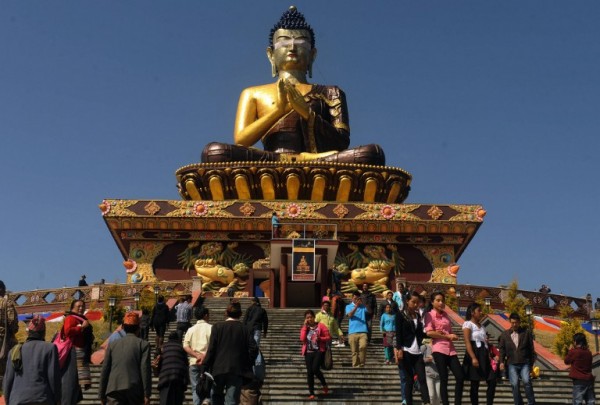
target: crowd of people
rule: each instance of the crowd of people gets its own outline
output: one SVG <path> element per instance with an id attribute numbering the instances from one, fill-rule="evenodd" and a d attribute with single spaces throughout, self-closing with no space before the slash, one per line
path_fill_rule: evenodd
<path id="1" fill-rule="evenodd" d="M 69 309 L 64 315 L 64 323 L 56 335 L 46 342 L 46 323 L 44 318 L 39 315 L 33 316 L 27 323 L 27 337 L 24 343 L 17 342 L 18 321 L 15 303 L 7 299 L 5 284 L 0 281 L 0 359 L 3 395 L 7 404 L 49 404 L 74 405 L 83 399 L 82 391 L 90 389 L 91 385 L 90 363 L 94 338 L 93 327 L 85 315 L 85 303 L 81 300 L 77 299 L 72 302 Z"/>
<path id="2" fill-rule="evenodd" d="M 536 358 L 532 330 L 521 326 L 520 316 L 516 312 L 509 315 L 510 328 L 500 334 L 497 347 L 491 343 L 482 322 L 485 316 L 481 304 L 473 303 L 467 308 L 461 337 L 452 330 L 453 318 L 446 308 L 446 295 L 439 291 L 430 295 L 428 305 L 424 296 L 399 285 L 396 292 L 386 291 L 378 312 L 377 302 L 365 286 L 354 292 L 350 304 L 344 305 L 336 288 L 323 299 L 320 311 L 306 310 L 300 331 L 301 351 L 306 366 L 309 400 L 316 399 L 315 376 L 321 386 L 321 396 L 331 393 L 324 372 L 331 367 L 330 351 L 333 344 L 344 347 L 348 341 L 353 367 L 364 369 L 374 321 L 378 315 L 383 347 L 384 363 L 398 365 L 403 404 L 413 404 L 413 392 L 418 392 L 423 404 L 449 404 L 449 373 L 454 375 L 453 399 L 455 405 L 462 404 L 464 381 L 470 381 L 469 398 L 471 404 L 479 404 L 479 384 L 486 382 L 485 404 L 493 404 L 498 380 L 506 373 L 511 385 L 515 404 L 524 404 L 520 387 L 522 383 L 528 405 L 536 402 L 530 375 Z M 257 403 L 265 376 L 265 361 L 260 350 L 261 338 L 267 337 L 269 322 L 267 312 L 256 297 L 244 315 L 239 301 L 231 300 L 226 310 L 226 320 L 210 325 L 209 309 L 201 305 L 193 308 L 190 297 L 183 297 L 170 314 L 163 297 L 159 297 L 151 316 L 148 312 L 140 316 L 137 311 L 125 313 L 120 330 L 111 335 L 102 366 L 98 395 L 100 404 L 149 404 L 152 388 L 152 371 L 158 376 L 158 388 L 161 404 L 184 404 L 186 390 L 191 387 L 194 405 Z M 5 285 L 0 281 L 0 361 L 6 404 L 77 404 L 91 384 L 90 359 L 94 335 L 92 325 L 86 317 L 84 300 L 74 300 L 65 314 L 63 326 L 51 342 L 46 342 L 46 326 L 44 318 L 36 315 L 27 322 L 27 340 L 19 344 L 14 337 L 18 328 L 16 306 L 7 298 Z M 578 333 L 573 338 L 574 343 L 564 360 L 570 367 L 569 375 L 573 380 L 573 404 L 593 404 L 595 400 L 591 353 L 584 334 Z M 150 345 L 142 332 L 143 316 L 147 324 L 157 332 L 157 353 L 151 353 Z M 455 344 L 460 338 L 464 341 L 465 358 L 459 359 Z M 162 341 L 170 319 L 177 322 L 176 330 Z M 346 339 L 340 325 L 344 316 L 348 319 Z M 191 326 L 192 312 L 197 322 Z"/>
<path id="3" fill-rule="evenodd" d="M 471 404 L 479 404 L 479 389 L 481 382 L 486 382 L 485 403 L 493 405 L 497 382 L 506 375 L 511 384 L 514 403 L 520 405 L 524 403 L 521 393 L 521 383 L 529 405 L 536 403 L 531 378 L 536 356 L 532 330 L 521 326 L 519 313 L 510 313 L 510 328 L 500 334 L 497 347 L 491 343 L 482 322 L 485 316 L 481 304 L 473 303 L 467 308 L 461 336 L 453 332 L 453 320 L 446 310 L 446 295 L 442 292 L 434 292 L 429 298 L 429 305 L 424 295 L 406 290 L 403 284 L 399 284 L 396 292 L 384 291 L 384 299 L 379 310 L 379 326 L 382 336 L 384 365 L 395 363 L 398 367 L 401 385 L 402 404 L 413 404 L 413 391 L 419 391 L 423 404 L 448 405 L 450 401 L 448 388 L 449 372 L 454 375 L 454 405 L 463 404 L 463 388 L 466 380 L 470 382 L 469 399 Z M 314 377 L 318 378 L 323 387 L 323 396 L 330 392 L 321 369 L 327 352 L 331 346 L 332 335 L 343 342 L 343 334 L 340 328 L 341 320 L 331 316 L 330 295 L 323 299 L 321 311 L 316 319 L 312 310 L 306 310 L 304 323 L 301 329 L 302 353 L 305 359 L 310 400 L 315 398 Z M 373 321 L 376 315 L 376 303 L 366 284 L 352 294 L 352 302 L 345 307 L 345 315 L 348 320 L 347 339 L 350 346 L 353 368 L 364 368 L 366 361 L 367 348 L 371 341 Z M 573 394 L 574 404 L 594 404 L 594 378 L 592 374 L 592 358 L 584 334 L 574 335 L 574 344 L 564 362 L 571 366 L 569 375 L 573 380 Z M 464 340 L 465 352 L 463 360 L 459 359 L 454 343 L 460 339 Z"/>
<path id="4" fill-rule="evenodd" d="M 183 405 L 187 388 L 191 386 L 193 405 L 210 404 L 239 404 L 242 397 L 246 397 L 249 403 L 255 403 L 251 400 L 258 397 L 258 391 L 264 379 L 264 362 L 259 352 L 260 338 L 268 333 L 268 316 L 256 297 L 244 316 L 240 303 L 233 299 L 226 308 L 226 321 L 210 324 L 210 310 L 202 305 L 193 308 L 190 297 L 183 297 L 175 307 L 176 330 L 169 334 L 165 343 L 163 336 L 168 328 L 169 317 L 163 308 L 164 298 L 159 296 L 149 325 L 157 332 L 156 353 L 152 355 L 148 342 L 139 337 L 140 316 L 134 312 L 126 314 L 122 326 L 126 333 L 125 337 L 110 343 L 103 363 L 99 394 L 100 402 L 107 405 L 148 404 L 150 400 L 152 370 L 159 376 L 158 388 L 161 405 Z M 197 321 L 191 326 L 192 312 Z M 126 378 L 121 374 L 133 369 Z"/>
<path id="5" fill-rule="evenodd" d="M 146 405 L 150 403 L 153 371 L 158 377 L 158 388 L 161 405 L 183 404 L 188 386 L 192 388 L 194 405 L 209 404 L 238 404 L 243 397 L 248 404 L 257 403 L 265 373 L 265 366 L 259 347 L 261 336 L 266 337 L 268 330 L 268 315 L 256 297 L 243 318 L 241 304 L 233 299 L 226 308 L 226 320 L 209 325 L 209 309 L 203 306 L 192 307 L 190 297 L 183 297 L 171 312 L 162 297 L 158 297 L 153 313 L 133 311 L 125 313 L 120 328 L 110 336 L 102 364 L 98 392 L 98 402 L 104 405 Z M 86 317 L 84 301 L 77 299 L 72 302 L 58 333 L 47 342 L 45 318 L 37 315 L 27 321 L 27 337 L 24 343 L 17 343 L 18 321 L 16 306 L 7 296 L 5 285 L 0 281 L 0 376 L 6 404 L 75 405 L 83 399 L 82 393 L 91 387 L 90 359 L 94 335 L 92 325 Z M 156 353 L 152 353 L 146 332 L 143 332 L 144 316 L 146 325 L 156 331 Z M 163 340 L 173 315 L 177 328 Z M 197 321 L 191 327 L 192 311 Z"/>

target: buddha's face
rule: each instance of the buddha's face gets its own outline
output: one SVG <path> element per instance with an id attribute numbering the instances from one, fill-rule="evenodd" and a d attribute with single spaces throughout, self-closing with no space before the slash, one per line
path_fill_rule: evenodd
<path id="1" fill-rule="evenodd" d="M 306 72 L 316 56 L 316 49 L 311 47 L 311 42 L 310 33 L 305 30 L 298 30 L 278 29 L 273 36 L 273 47 L 267 48 L 267 55 L 272 63 L 275 65 L 278 71 L 289 71 L 293 70 Z"/>

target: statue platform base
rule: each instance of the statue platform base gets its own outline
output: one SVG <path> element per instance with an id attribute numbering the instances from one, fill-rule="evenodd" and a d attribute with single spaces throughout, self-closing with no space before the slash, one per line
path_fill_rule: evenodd
<path id="1" fill-rule="evenodd" d="M 177 170 L 176 174 L 180 195 L 187 200 L 286 200 L 290 201 L 305 200 L 316 202 L 326 201 L 347 202 L 351 201 L 366 202 L 401 203 L 408 197 L 412 176 L 402 169 L 393 167 L 311 161 L 297 162 L 261 162 L 204 163 L 188 165 Z"/>
<path id="2" fill-rule="evenodd" d="M 202 279 L 203 288 L 217 295 L 267 295 L 277 306 L 318 304 L 322 295 L 337 282 L 345 293 L 367 282 L 373 292 L 380 293 L 395 285 L 395 280 L 455 284 L 458 268 L 456 263 L 483 222 L 485 212 L 480 205 L 447 205 L 349 202 L 226 200 L 219 201 L 105 200 L 99 205 L 105 221 L 123 257 L 128 282 L 137 283 L 161 280 L 182 280 L 196 276 Z M 306 256 L 301 268 L 306 269 L 306 261 L 313 266 L 299 278 L 294 272 L 294 257 L 299 251 Z M 278 234 L 273 233 L 271 218 L 273 212 L 279 213 L 281 224 Z M 313 245 L 295 245 L 293 240 L 313 240 Z"/>

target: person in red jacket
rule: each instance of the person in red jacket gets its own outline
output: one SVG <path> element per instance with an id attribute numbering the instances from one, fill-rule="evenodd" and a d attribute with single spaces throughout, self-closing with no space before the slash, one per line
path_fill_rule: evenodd
<path id="1" fill-rule="evenodd" d="M 324 354 L 331 339 L 329 331 L 324 324 L 315 322 L 315 314 L 311 309 L 305 311 L 305 316 L 304 323 L 301 328 L 300 335 L 300 339 L 302 343 L 302 355 L 304 356 L 307 370 L 307 381 L 309 388 L 309 400 L 315 400 L 314 385 L 314 378 L 316 375 L 323 387 L 323 394 L 327 395 L 329 391 L 325 378 L 321 370 L 321 365 L 324 358 Z"/>
<path id="2" fill-rule="evenodd" d="M 77 365 L 79 383 L 85 391 L 91 387 L 91 375 L 90 366 L 92 347 L 94 339 L 93 328 L 84 314 L 85 312 L 85 303 L 81 300 L 75 300 L 71 303 L 70 310 L 65 313 L 65 318 L 63 328 L 65 336 L 71 340 L 76 351 Z"/>
<path id="3" fill-rule="evenodd" d="M 573 337 L 574 345 L 568 352 L 564 360 L 565 364 L 570 365 L 569 377 L 573 380 L 573 404 L 577 405 L 585 403 L 589 405 L 595 403 L 594 383 L 594 377 L 592 373 L 592 356 L 591 352 L 588 348 L 587 339 L 583 333 L 576 333 Z"/>

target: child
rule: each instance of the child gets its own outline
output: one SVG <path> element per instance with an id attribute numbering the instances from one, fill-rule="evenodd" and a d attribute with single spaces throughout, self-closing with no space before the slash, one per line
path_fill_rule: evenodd
<path id="1" fill-rule="evenodd" d="M 433 359 L 432 354 L 431 339 L 424 339 L 421 346 L 421 351 L 423 354 L 425 366 L 427 385 L 429 392 L 430 397 L 431 405 L 440 405 L 440 380 L 436 365 Z"/>
<path id="2" fill-rule="evenodd" d="M 592 355 L 590 350 L 588 349 L 587 340 L 583 333 L 577 333 L 573 336 L 574 346 L 568 352 L 564 360 L 565 364 L 570 365 L 569 377 L 573 380 L 573 405 L 585 404 L 591 404 L 595 403 L 594 383 L 594 377 L 592 373 Z"/>
<path id="3" fill-rule="evenodd" d="M 394 347 L 395 323 L 395 315 L 392 313 L 390 304 L 385 304 L 385 311 L 382 315 L 380 319 L 380 331 L 383 332 L 383 344 L 384 348 L 385 364 L 387 365 L 391 364 L 394 358 L 393 345 Z"/>

